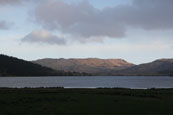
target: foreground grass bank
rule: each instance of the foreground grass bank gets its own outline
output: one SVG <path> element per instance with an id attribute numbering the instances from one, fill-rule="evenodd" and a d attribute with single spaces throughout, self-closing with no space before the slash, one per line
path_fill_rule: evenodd
<path id="1" fill-rule="evenodd" d="M 52 88 L 47 88 L 25 89 L 14 89 L 0 88 L 0 115 L 173 115 L 173 89 L 155 89 L 145 90 L 115 89 L 74 89 Z"/>

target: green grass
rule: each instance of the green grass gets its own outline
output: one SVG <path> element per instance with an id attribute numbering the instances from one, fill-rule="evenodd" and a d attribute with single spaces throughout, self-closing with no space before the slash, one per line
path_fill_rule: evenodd
<path id="1" fill-rule="evenodd" d="M 145 90 L 115 89 L 74 89 L 52 88 L 41 88 L 31 89 L 27 88 L 23 89 L 14 89 L 0 88 L 0 115 L 173 115 L 173 89 L 155 89 Z"/>

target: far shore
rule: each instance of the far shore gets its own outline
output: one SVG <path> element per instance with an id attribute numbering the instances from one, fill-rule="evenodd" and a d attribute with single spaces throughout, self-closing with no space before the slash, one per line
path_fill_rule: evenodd
<path id="1" fill-rule="evenodd" d="M 24 76 L 15 76 L 11 75 L 13 76 L 0 76 L 1 77 L 107 77 L 105 76 L 112 77 L 121 77 L 119 76 L 124 77 L 124 76 L 133 77 L 164 77 L 162 76 L 169 77 L 173 77 L 172 75 L 97 75 L 83 76 L 50 76 L 52 75 L 48 76 L 26 76 L 28 75 Z"/>

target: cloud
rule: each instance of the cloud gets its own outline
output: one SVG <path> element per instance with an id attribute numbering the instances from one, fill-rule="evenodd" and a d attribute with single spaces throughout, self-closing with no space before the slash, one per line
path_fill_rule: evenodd
<path id="1" fill-rule="evenodd" d="M 85 37 L 86 38 L 99 36 L 100 37 L 105 36 L 116 37 L 120 37 L 124 36 L 124 28 L 122 24 L 116 23 L 111 23 L 113 22 L 112 18 L 107 17 L 103 12 L 98 9 L 94 8 L 87 0 L 84 0 L 76 4 L 70 4 L 65 2 L 61 0 L 50 0 L 52 1 L 47 1 L 41 4 L 36 8 L 35 13 L 36 22 L 51 30 L 58 30 L 64 33 L 70 34 L 76 37 L 77 36 Z"/>
<path id="2" fill-rule="evenodd" d="M 38 3 L 36 2 L 41 2 L 42 1 L 43 3 L 43 0 L 0 0 L 0 7 L 6 6 L 9 5 L 22 5 L 20 4 L 25 5 L 22 3 L 26 3 L 26 4 L 31 2 Z"/>
<path id="3" fill-rule="evenodd" d="M 0 29 L 8 29 L 9 28 L 9 24 L 5 21 L 0 21 Z"/>
<path id="4" fill-rule="evenodd" d="M 0 5 L 6 5 L 13 4 L 17 4 L 22 2 L 22 0 L 0 0 Z"/>
<path id="5" fill-rule="evenodd" d="M 45 30 L 35 30 L 33 31 L 27 35 L 22 39 L 23 42 L 38 43 L 54 44 L 63 45 L 67 42 L 63 39 L 61 38 L 60 38 L 55 35 L 51 34 L 49 31 Z"/>
<path id="6" fill-rule="evenodd" d="M 173 27 L 173 21 L 172 23 L 173 17 L 173 9 L 172 4 L 173 6 L 173 1 L 171 0 L 133 0 L 132 5 L 126 5 L 108 9 L 106 12 L 111 14 L 115 16 L 112 18 L 117 19 L 117 18 L 121 19 L 119 21 L 127 26 L 138 27 L 148 30 L 149 29 L 154 30 L 163 29 L 172 29 Z M 116 12 L 116 14 L 113 13 Z"/>
<path id="7" fill-rule="evenodd" d="M 140 28 L 146 30 L 164 30 L 173 29 L 173 4 L 173 0 L 132 0 L 131 4 L 120 5 L 118 6 L 101 9 L 98 9 L 91 5 L 88 0 L 82 0 L 77 3 L 68 3 L 61 0 L 45 0 L 44 2 L 40 3 L 34 11 L 35 21 L 42 26 L 47 29 L 52 30 L 56 30 L 62 32 L 62 33 L 71 35 L 74 38 L 78 38 L 85 39 L 97 37 L 103 37 L 120 38 L 125 36 L 127 31 L 129 27 L 134 28 Z"/>

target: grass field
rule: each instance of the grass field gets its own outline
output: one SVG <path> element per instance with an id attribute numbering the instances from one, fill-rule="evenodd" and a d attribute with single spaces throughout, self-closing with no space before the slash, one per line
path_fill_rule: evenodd
<path id="1" fill-rule="evenodd" d="M 52 88 L 41 88 L 31 89 L 27 88 L 21 89 L 16 89 L 0 88 L 0 115 L 173 115 L 173 89 L 154 89 L 146 90 L 138 89 L 134 90 L 130 89 L 74 89 Z"/>

